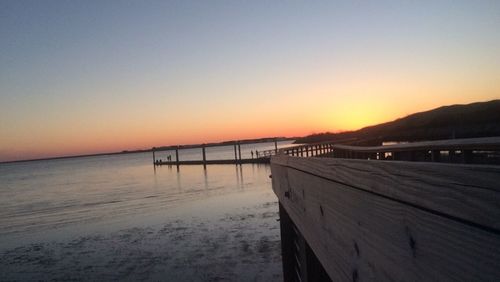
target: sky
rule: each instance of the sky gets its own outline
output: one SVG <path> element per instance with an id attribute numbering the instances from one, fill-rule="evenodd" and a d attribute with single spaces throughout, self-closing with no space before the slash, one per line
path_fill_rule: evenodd
<path id="1" fill-rule="evenodd" d="M 296 136 L 327 131 L 352 130 L 441 106 L 500 99 L 500 1 L 182 1 L 15 1 L 1 0 L 0 5 L 0 161 L 150 148 L 154 146 L 198 143 L 273 136 Z"/>

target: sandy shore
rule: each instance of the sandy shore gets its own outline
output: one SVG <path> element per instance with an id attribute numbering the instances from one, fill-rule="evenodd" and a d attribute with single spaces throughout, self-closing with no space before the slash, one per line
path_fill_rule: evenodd
<path id="1" fill-rule="evenodd" d="M 70 281 L 93 280 L 216 281 L 274 281 L 282 279 L 278 214 L 277 202 L 271 198 L 269 189 L 242 193 L 215 197 L 171 210 L 167 213 L 146 217 L 142 224 L 137 224 L 107 232 L 96 232 L 80 236 L 73 236 L 64 240 L 35 242 L 0 251 L 0 281 L 19 280 L 39 280 Z M 253 201 L 246 201 L 250 197 Z"/>

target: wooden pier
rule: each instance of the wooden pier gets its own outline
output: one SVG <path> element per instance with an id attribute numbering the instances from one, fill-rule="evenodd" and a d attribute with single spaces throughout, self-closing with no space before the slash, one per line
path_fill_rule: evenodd
<path id="1" fill-rule="evenodd" d="M 179 150 L 181 150 L 180 146 L 169 147 L 166 149 L 159 150 L 155 148 L 152 149 L 153 157 L 153 165 L 157 166 L 164 165 L 176 166 L 185 165 L 198 165 L 233 164 L 256 164 L 269 163 L 271 156 L 278 154 L 285 154 L 293 156 L 324 156 L 333 151 L 333 143 L 329 142 L 293 146 L 279 149 L 276 139 L 274 142 L 274 149 L 259 151 L 255 151 L 255 157 L 251 158 L 241 158 L 241 145 L 239 142 L 235 142 L 231 145 L 234 147 L 234 159 L 207 160 L 206 155 L 206 146 L 202 145 L 196 148 L 201 150 L 202 159 L 198 160 L 181 160 L 179 157 Z M 175 151 L 175 160 L 161 160 L 156 158 L 156 152 L 161 151 Z M 220 146 L 228 146 L 227 144 Z M 193 149 L 191 146 L 189 149 Z"/>
<path id="2" fill-rule="evenodd" d="M 173 166 L 182 165 L 204 165 L 227 164 L 248 164 L 255 163 L 253 164 L 262 163 L 267 163 L 267 165 L 270 161 L 270 158 L 266 158 L 262 157 L 264 158 L 243 159 L 233 160 L 235 159 L 209 160 L 196 160 L 172 161 L 157 161 L 156 160 L 155 165 L 169 165 Z"/>
<path id="3" fill-rule="evenodd" d="M 500 281 L 500 137 L 488 138 L 460 139 L 369 147 L 359 147 L 335 144 L 323 144 L 322 158 L 310 154 L 310 145 L 299 148 L 288 148 L 271 157 L 272 185 L 279 201 L 284 279 L 290 281 Z"/>

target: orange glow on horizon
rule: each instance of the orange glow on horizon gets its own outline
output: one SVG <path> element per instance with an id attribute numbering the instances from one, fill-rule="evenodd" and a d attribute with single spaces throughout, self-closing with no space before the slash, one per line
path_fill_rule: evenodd
<path id="1" fill-rule="evenodd" d="M 0 152 L 5 160 L 16 160 L 20 159 L 115 152 L 148 149 L 161 146 L 195 144 L 281 136 L 286 137 L 297 137 L 329 131 L 334 132 L 356 130 L 364 127 L 394 120 L 415 112 L 432 109 L 442 104 L 434 105 L 429 102 L 418 105 L 412 101 L 394 100 L 389 102 L 373 100 L 368 103 L 360 103 L 358 99 L 352 98 L 337 99 L 337 105 L 325 98 L 328 103 L 313 106 L 307 102 L 302 103 L 300 107 L 296 108 L 289 106 L 286 110 L 291 108 L 300 114 L 294 115 L 288 115 L 276 109 L 265 110 L 254 110 L 245 115 L 233 118 L 219 114 L 212 118 L 197 122 L 192 120 L 178 121 L 172 121 L 167 114 L 163 119 L 160 115 L 151 122 L 143 122 L 139 121 L 105 124 L 98 128 L 83 127 L 79 130 L 65 131 L 63 126 L 60 130 L 53 129 L 44 131 L 51 138 L 34 140 L 29 138 L 20 138 L 23 142 L 16 145 L 26 149 L 20 150 L 13 147 Z M 309 111 L 308 107 L 315 107 L 315 111 Z M 20 136 L 9 136 L 14 139 Z M 365 97 L 366 102 L 371 97 Z M 38 134 L 45 133 L 39 130 Z M 459 101 L 465 103 L 470 101 Z"/>

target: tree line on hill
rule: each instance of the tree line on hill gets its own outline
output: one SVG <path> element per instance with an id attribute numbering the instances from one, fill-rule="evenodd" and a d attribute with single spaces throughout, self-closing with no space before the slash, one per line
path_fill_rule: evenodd
<path id="1" fill-rule="evenodd" d="M 354 139 L 358 141 L 350 143 L 360 145 L 379 145 L 385 141 L 394 141 L 398 142 L 405 141 L 411 142 L 416 141 L 481 137 L 500 136 L 500 100 L 494 100 L 486 102 L 479 102 L 463 105 L 459 105 L 443 106 L 432 110 L 416 113 L 393 121 L 367 127 L 354 131 L 334 133 L 327 132 L 325 133 L 314 134 L 296 139 L 295 143 L 313 143 L 327 141 Z"/>

